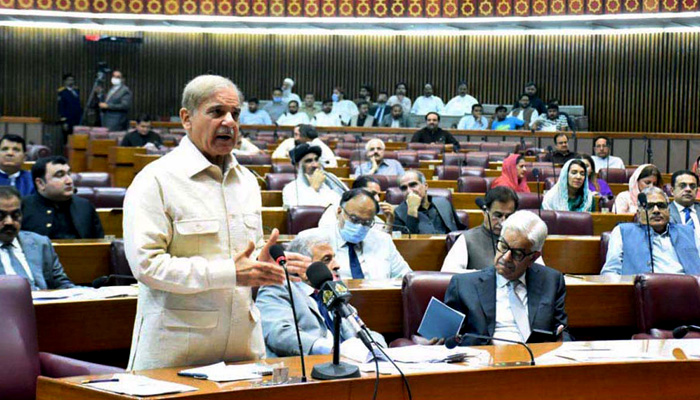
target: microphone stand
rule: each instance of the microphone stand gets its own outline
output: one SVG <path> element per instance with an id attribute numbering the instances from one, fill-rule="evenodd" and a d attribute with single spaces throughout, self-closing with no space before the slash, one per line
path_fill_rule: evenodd
<path id="1" fill-rule="evenodd" d="M 540 173 L 538 169 L 533 170 L 533 172 L 536 179 L 536 183 L 537 195 L 539 205 L 538 210 L 538 215 L 541 220 L 541 212 L 542 204 L 540 190 Z"/>
<path id="2" fill-rule="evenodd" d="M 556 173 L 554 157 L 554 151 L 552 147 L 553 146 L 548 146 L 547 151 L 548 149 L 552 165 L 553 177 L 557 178 L 556 177 Z"/>
<path id="3" fill-rule="evenodd" d="M 646 220 L 646 228 L 648 241 L 648 245 L 650 253 L 651 274 L 655 272 L 655 269 L 653 257 L 653 249 L 651 235 L 651 228 L 649 224 L 649 215 L 647 207 L 647 200 L 645 195 L 644 198 L 640 198 L 639 201 L 644 208 Z"/>
<path id="4" fill-rule="evenodd" d="M 342 379 L 346 378 L 361 377 L 360 372 L 357 366 L 343 362 L 340 362 L 340 325 L 342 317 L 338 308 L 334 309 L 333 361 L 330 363 L 317 364 L 313 367 L 311 376 L 315 379 L 321 380 Z"/>
<path id="5" fill-rule="evenodd" d="M 454 345 L 450 346 L 446 344 L 446 347 L 450 348 L 454 348 L 459 343 L 466 337 L 470 337 L 480 339 L 492 341 L 500 341 L 508 343 L 515 344 L 522 346 L 526 349 L 530 357 L 530 365 L 532 366 L 536 365 L 535 362 L 535 358 L 533 353 L 529 346 L 524 342 L 507 339 L 486 336 L 470 333 L 464 333 L 461 335 L 459 335 L 454 338 Z"/>
<path id="6" fill-rule="evenodd" d="M 647 160 L 647 164 L 653 164 L 653 151 L 651 145 L 651 139 L 645 136 L 646 146 Z"/>

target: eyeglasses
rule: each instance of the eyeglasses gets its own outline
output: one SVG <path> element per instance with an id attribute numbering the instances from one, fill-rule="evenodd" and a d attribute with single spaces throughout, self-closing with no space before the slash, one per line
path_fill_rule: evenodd
<path id="1" fill-rule="evenodd" d="M 8 212 L 1 210 L 0 211 L 0 221 L 4 221 L 9 215 L 11 219 L 15 221 L 19 221 L 22 217 L 22 211 L 18 209 L 19 210 L 15 210 Z"/>
<path id="2" fill-rule="evenodd" d="M 369 220 L 364 220 L 357 216 L 349 213 L 344 207 L 341 207 L 341 208 L 351 223 L 356 224 L 357 224 L 370 228 L 375 224 L 375 222 L 374 218 L 373 218 Z"/>
<path id="3" fill-rule="evenodd" d="M 509 246 L 503 239 L 499 239 L 497 243 L 497 251 L 504 255 L 510 251 L 513 260 L 519 262 L 536 252 L 527 252 L 523 249 L 514 249 Z"/>
<path id="4" fill-rule="evenodd" d="M 402 192 L 404 192 L 409 188 L 414 188 L 418 186 L 419 184 L 419 182 L 418 181 L 414 181 L 409 183 L 406 185 L 400 185 L 399 188 Z"/>
<path id="5" fill-rule="evenodd" d="M 698 185 L 693 183 L 687 184 L 689 183 L 687 183 L 682 182 L 677 184 L 677 187 L 683 190 L 684 189 L 689 188 L 692 190 L 696 190 L 698 187 Z"/>
<path id="6" fill-rule="evenodd" d="M 668 207 L 668 203 L 662 202 L 657 202 L 655 203 L 647 203 L 646 206 L 646 210 L 650 211 L 654 210 L 655 207 L 658 207 L 659 210 L 666 210 Z"/>

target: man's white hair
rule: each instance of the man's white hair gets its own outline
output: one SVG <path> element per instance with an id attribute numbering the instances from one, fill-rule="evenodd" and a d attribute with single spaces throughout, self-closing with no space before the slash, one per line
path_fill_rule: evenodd
<path id="1" fill-rule="evenodd" d="M 366 143 L 365 150 L 368 151 L 372 143 L 379 142 L 381 145 L 383 150 L 384 148 L 385 150 L 385 145 L 383 141 L 381 139 L 377 138 L 373 138 Z"/>
<path id="2" fill-rule="evenodd" d="M 505 231 L 510 230 L 521 235 L 524 235 L 531 244 L 530 251 L 541 251 L 548 233 L 547 227 L 543 220 L 538 217 L 535 213 L 528 211 L 516 211 L 503 222 L 501 233 L 502 237 Z"/>
<path id="3" fill-rule="evenodd" d="M 658 194 L 662 195 L 665 199 L 666 203 L 669 203 L 669 199 L 667 194 L 660 188 L 655 186 L 651 186 L 646 188 L 640 192 L 644 194 L 648 197 L 653 194 Z M 638 206 L 641 207 L 641 205 L 637 199 Z"/>
<path id="4" fill-rule="evenodd" d="M 237 86 L 230 79 L 216 75 L 200 75 L 189 82 L 184 88 L 182 98 L 182 107 L 188 110 L 189 114 L 194 114 L 201 104 L 208 99 L 215 93 L 221 89 L 232 88 L 237 92 L 240 102 L 243 102 L 243 97 Z"/>
<path id="5" fill-rule="evenodd" d="M 323 244 L 330 244 L 331 241 L 329 237 L 316 232 L 311 233 L 307 231 L 306 233 L 303 232 L 295 237 L 287 246 L 286 251 L 302 254 L 311 258 L 313 256 L 312 249 L 316 246 Z"/>

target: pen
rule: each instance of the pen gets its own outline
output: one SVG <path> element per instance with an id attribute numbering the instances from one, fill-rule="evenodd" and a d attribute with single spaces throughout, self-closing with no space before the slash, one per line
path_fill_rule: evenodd
<path id="1" fill-rule="evenodd" d="M 208 375 L 200 373 L 193 373 L 181 371 L 177 373 L 178 376 L 189 377 L 196 379 L 199 379 L 204 380 L 208 379 Z"/>
<path id="2" fill-rule="evenodd" d="M 82 384 L 103 383 L 110 382 L 119 382 L 119 379 L 117 378 L 111 378 L 109 379 L 103 379 L 89 380 L 85 380 L 80 383 Z"/>

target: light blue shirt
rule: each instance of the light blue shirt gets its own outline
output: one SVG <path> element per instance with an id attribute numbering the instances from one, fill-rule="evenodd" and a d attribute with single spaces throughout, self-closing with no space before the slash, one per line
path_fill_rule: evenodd
<path id="1" fill-rule="evenodd" d="M 258 109 L 255 113 L 251 113 L 248 109 L 244 109 L 241 113 L 239 120 L 241 125 L 272 125 L 272 121 L 269 114 L 264 110 Z"/>
<path id="2" fill-rule="evenodd" d="M 404 170 L 400 163 L 396 160 L 390 159 L 383 159 L 379 165 L 377 171 L 374 173 L 378 175 L 399 176 L 404 176 Z M 354 174 L 357 176 L 369 174 L 372 168 L 372 164 L 371 161 L 368 161 L 355 168 Z"/>
<path id="3" fill-rule="evenodd" d="M 487 118 L 483 116 L 477 121 L 471 114 L 460 119 L 457 129 L 462 130 L 484 130 L 488 128 L 488 122 Z"/>
<path id="4" fill-rule="evenodd" d="M 664 273 L 681 274 L 685 272 L 679 261 L 672 243 L 671 237 L 667 227 L 666 231 L 660 234 L 651 229 L 652 235 L 652 242 L 654 269 L 655 273 Z M 623 242 L 620 227 L 616 226 L 613 230 L 610 237 L 605 265 L 601 271 L 601 274 L 615 274 L 620 275 L 622 270 L 623 254 Z M 648 246 L 647 242 L 638 244 L 641 246 Z"/>

